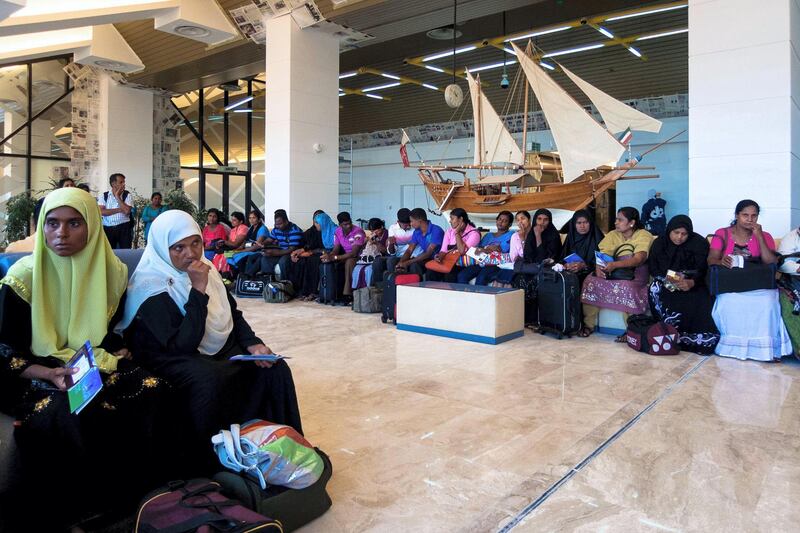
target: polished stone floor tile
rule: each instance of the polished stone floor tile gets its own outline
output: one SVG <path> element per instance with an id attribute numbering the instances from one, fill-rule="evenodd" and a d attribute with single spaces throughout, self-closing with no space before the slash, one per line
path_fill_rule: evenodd
<path id="1" fill-rule="evenodd" d="M 303 533 L 374 531 L 497 531 L 512 523 L 517 531 L 792 531 L 800 521 L 800 377 L 800 365 L 752 363 L 683 353 L 672 357 L 650 357 L 613 342 L 610 336 L 558 340 L 526 331 L 525 337 L 494 346 L 400 331 L 381 323 L 378 315 L 355 314 L 347 308 L 299 302 L 269 305 L 255 299 L 238 301 L 251 326 L 275 352 L 290 356 L 307 438 L 331 456 L 335 472 L 328 489 L 335 504 L 327 514 L 302 529 Z M 564 476 L 571 476 L 529 514 L 520 514 Z"/>

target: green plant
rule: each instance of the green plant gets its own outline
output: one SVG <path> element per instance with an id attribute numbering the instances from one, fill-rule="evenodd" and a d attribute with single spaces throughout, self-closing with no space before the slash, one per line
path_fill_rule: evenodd
<path id="1" fill-rule="evenodd" d="M 202 228 L 206 222 L 207 210 L 199 210 L 192 200 L 183 189 L 175 189 L 166 193 L 163 198 L 164 204 L 168 206 L 170 210 L 175 209 L 183 211 L 191 215 L 198 223 Z"/>
<path id="2" fill-rule="evenodd" d="M 30 222 L 34 211 L 36 200 L 28 192 L 23 192 L 11 197 L 6 204 L 6 219 L 4 247 L 10 243 L 22 239 L 27 235 Z"/>
<path id="3" fill-rule="evenodd" d="M 151 202 L 148 199 L 140 195 L 134 190 L 130 192 L 133 196 L 133 221 L 134 227 L 133 248 L 139 248 L 144 247 L 145 243 L 144 238 L 144 224 L 142 221 L 142 216 L 144 208 Z"/>

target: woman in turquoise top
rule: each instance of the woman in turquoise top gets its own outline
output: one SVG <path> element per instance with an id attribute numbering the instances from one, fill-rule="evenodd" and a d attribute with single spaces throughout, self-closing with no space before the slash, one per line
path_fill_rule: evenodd
<path id="1" fill-rule="evenodd" d="M 147 206 L 143 209 L 141 218 L 144 225 L 144 238 L 146 243 L 151 224 L 159 215 L 168 209 L 167 207 L 162 205 L 163 198 L 160 192 L 154 192 L 151 197 L 151 204 Z"/>
<path id="2" fill-rule="evenodd" d="M 497 231 L 488 233 L 482 238 L 478 248 L 478 252 L 498 252 L 506 254 L 510 253 L 510 243 L 513 232 L 509 231 L 514 218 L 513 214 L 508 211 L 501 211 L 496 218 L 496 223 Z M 476 278 L 476 285 L 487 285 L 490 281 L 482 273 L 497 270 L 496 267 L 488 270 L 486 267 L 477 264 L 468 266 L 460 271 L 457 278 L 458 283 L 468 284 L 472 279 Z"/>

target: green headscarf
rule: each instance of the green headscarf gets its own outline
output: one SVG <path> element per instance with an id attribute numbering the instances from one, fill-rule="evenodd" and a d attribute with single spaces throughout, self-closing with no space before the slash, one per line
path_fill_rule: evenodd
<path id="1" fill-rule="evenodd" d="M 110 319 L 115 313 L 127 285 L 127 267 L 116 257 L 103 232 L 99 207 L 91 195 L 78 188 L 62 188 L 48 194 L 43 205 L 37 227 L 37 237 L 33 253 L 17 261 L 0 283 L 10 286 L 31 308 L 32 333 L 31 352 L 38 356 L 52 356 L 67 362 L 88 339 L 91 343 L 98 366 L 103 373 L 116 370 L 118 358 L 98 347 L 107 333 Z M 88 239 L 84 249 L 70 257 L 61 257 L 47 247 L 44 228 L 47 213 L 62 206 L 73 207 L 85 220 L 88 227 Z"/>

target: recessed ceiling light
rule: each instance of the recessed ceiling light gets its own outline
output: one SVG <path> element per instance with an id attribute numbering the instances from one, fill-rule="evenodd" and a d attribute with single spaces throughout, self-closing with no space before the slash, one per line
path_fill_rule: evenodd
<path id="1" fill-rule="evenodd" d="M 113 70 L 119 69 L 125 66 L 124 64 L 116 61 L 104 60 L 94 60 L 94 64 L 102 68 Z"/>
<path id="2" fill-rule="evenodd" d="M 433 29 L 428 31 L 426 35 L 430 38 L 437 40 L 445 40 L 449 41 L 454 38 L 452 26 L 442 27 Z M 455 29 L 455 38 L 462 37 L 462 31 Z"/>
<path id="3" fill-rule="evenodd" d="M 200 38 L 209 36 L 212 33 L 207 29 L 202 27 L 191 25 L 181 25 L 174 28 L 174 32 L 182 36 L 193 38 Z"/>

